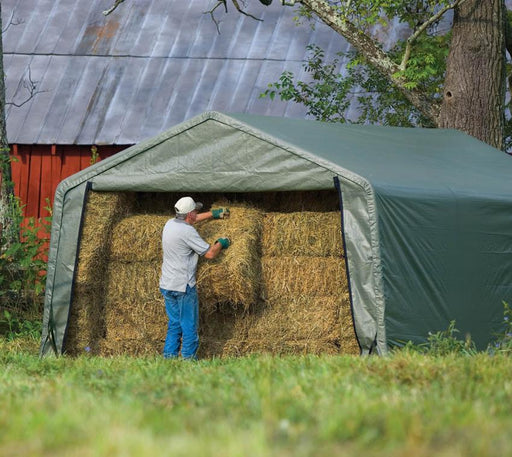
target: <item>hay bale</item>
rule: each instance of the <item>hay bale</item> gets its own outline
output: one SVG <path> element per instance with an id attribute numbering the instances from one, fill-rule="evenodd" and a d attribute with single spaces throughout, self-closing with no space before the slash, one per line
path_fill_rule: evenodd
<path id="1" fill-rule="evenodd" d="M 343 259 L 332 257 L 272 257 L 264 256 L 262 260 L 263 290 L 263 297 L 267 300 L 305 296 L 313 297 L 324 296 L 340 296 L 348 291 L 348 286 Z"/>
<path id="2" fill-rule="evenodd" d="M 201 317 L 199 357 L 225 357 L 242 356 L 253 353 L 286 354 L 359 354 L 359 348 L 353 331 L 348 294 L 341 297 L 329 296 L 313 298 L 306 296 L 299 297 L 288 300 L 279 299 L 260 304 L 249 312 L 232 315 L 217 313 Z"/>
<path id="3" fill-rule="evenodd" d="M 267 301 L 263 311 L 249 331 L 249 338 L 257 340 L 265 339 L 270 340 L 313 340 L 328 339 L 335 340 L 339 339 L 340 329 L 339 324 L 339 311 L 341 304 L 341 297 L 333 296 L 314 297 L 306 296 L 299 296 L 288 299 L 281 298 Z"/>
<path id="4" fill-rule="evenodd" d="M 154 301 L 131 303 L 120 301 L 108 302 L 105 310 L 106 332 L 105 339 L 114 341 L 127 340 L 160 341 L 165 338 L 168 319 L 166 315 L 163 299 Z"/>
<path id="5" fill-rule="evenodd" d="M 336 190 L 320 190 L 318 191 L 292 191 L 270 192 L 262 192 L 246 194 L 243 195 L 245 201 L 249 201 L 268 212 L 281 212 L 324 211 L 335 211 L 339 210 L 339 197 Z"/>
<path id="6" fill-rule="evenodd" d="M 161 261 L 162 257 L 162 230 L 169 217 L 156 215 L 131 215 L 122 219 L 115 224 L 112 230 L 112 237 L 109 254 L 110 260 L 117 261 L 131 262 L 152 261 Z"/>
<path id="7" fill-rule="evenodd" d="M 75 284 L 94 284 L 101 277 L 105 267 L 108 248 L 111 238 L 112 228 L 121 217 L 129 212 L 133 203 L 134 194 L 130 193 L 118 192 L 89 192 L 87 202 L 85 209 L 80 240 L 80 246 L 77 269 L 75 276 Z"/>
<path id="8" fill-rule="evenodd" d="M 128 339 L 122 340 L 115 340 L 103 339 L 98 342 L 98 354 L 104 357 L 110 357 L 128 355 L 137 357 L 144 356 L 156 356 L 161 355 L 164 341 L 149 341 Z"/>
<path id="9" fill-rule="evenodd" d="M 159 282 L 161 267 L 161 261 L 145 262 L 130 262 L 110 261 L 108 267 L 106 277 L 107 282 L 106 295 L 107 302 L 124 302 L 135 305 L 159 300 L 163 300 L 159 288 Z"/>
<path id="10" fill-rule="evenodd" d="M 263 228 L 262 247 L 262 253 L 266 256 L 339 256 L 343 255 L 340 212 L 295 212 L 291 213 L 269 213 L 265 215 Z"/>
<path id="11" fill-rule="evenodd" d="M 356 337 L 350 301 L 350 296 L 348 292 L 344 295 L 340 309 L 340 339 L 341 353 L 345 354 L 358 355 L 360 354 L 360 348 Z"/>
<path id="12" fill-rule="evenodd" d="M 263 212 L 251 206 L 241 203 L 217 202 L 213 207 L 229 207 L 231 212 L 230 218 L 226 220 L 211 220 L 198 224 L 196 228 L 201 236 L 211 244 L 220 237 L 229 237 L 233 244 L 214 260 L 200 259 L 197 275 L 198 290 L 200 295 L 201 304 L 204 310 L 214 310 L 220 304 L 228 304 L 235 307 L 239 304 L 246 309 L 257 301 L 259 294 L 261 278 L 260 251 L 260 242 L 263 219 Z"/>
<path id="13" fill-rule="evenodd" d="M 357 343 L 353 335 L 344 335 L 342 331 L 346 324 L 342 320 L 341 310 L 349 308 L 348 293 L 343 296 L 329 296 L 317 297 L 303 296 L 290 299 L 280 299 L 268 301 L 263 313 L 255 319 L 248 332 L 247 345 L 254 352 L 268 352 L 274 354 L 306 353 L 351 354 L 359 352 Z M 347 313 L 343 313 L 343 319 L 347 319 Z"/>
<path id="14" fill-rule="evenodd" d="M 200 319 L 199 334 L 200 344 L 198 352 L 198 356 L 202 358 L 207 357 L 219 357 L 242 356 L 248 353 L 245 347 L 245 340 L 247 339 L 248 323 L 248 314 L 242 311 L 226 312 L 225 313 L 222 308 L 215 312 L 207 314 L 200 311 Z"/>
<path id="15" fill-rule="evenodd" d="M 262 205 L 255 207 L 246 202 L 217 201 L 212 206 L 230 206 L 232 218 L 198 223 L 196 227 L 201 236 L 211 244 L 222 235 L 231 238 L 233 245 L 213 261 L 200 260 L 198 271 L 198 289 L 200 302 L 199 357 L 240 356 L 256 352 L 276 354 L 316 353 L 358 353 L 349 306 L 344 262 L 340 257 L 339 213 L 332 207 L 334 200 L 326 203 L 332 213 L 264 214 Z M 158 288 L 161 265 L 161 231 L 169 215 L 130 214 L 131 203 L 126 194 L 109 194 L 103 205 L 98 199 L 105 199 L 105 194 L 91 195 L 90 203 L 94 203 L 85 218 L 79 262 L 66 348 L 71 353 L 84 353 L 85 347 L 90 347 L 92 353 L 108 356 L 127 354 L 136 356 L 162 354 L 167 325 L 164 303 Z M 313 209 L 309 193 L 273 194 L 273 198 L 287 211 Z M 201 201 L 212 202 L 214 193 L 196 197 Z M 317 239 L 310 232 L 325 230 Z M 315 211 L 321 211 L 323 206 L 316 201 Z M 265 197 L 262 203 L 272 205 Z M 262 236 L 265 255 L 262 257 Z M 304 237 L 309 238 L 305 249 Z M 143 204 L 143 211 L 151 210 Z"/>
<path id="16" fill-rule="evenodd" d="M 103 311 L 104 304 L 103 299 L 102 290 L 98 288 L 92 290 L 86 286 L 82 285 L 77 285 L 74 289 L 68 324 L 66 331 L 64 350 L 67 355 L 78 355 L 83 353 L 88 347 L 94 354 L 98 353 L 98 340 L 104 336 L 105 332 L 105 325 Z"/>

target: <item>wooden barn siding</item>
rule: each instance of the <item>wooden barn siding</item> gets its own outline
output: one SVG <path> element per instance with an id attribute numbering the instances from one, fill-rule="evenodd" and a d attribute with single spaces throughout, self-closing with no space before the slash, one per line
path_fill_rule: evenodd
<path id="1" fill-rule="evenodd" d="M 11 148 L 11 156 L 15 158 L 12 162 L 12 179 L 15 185 L 15 194 L 20 198 L 24 208 L 24 214 L 26 218 L 32 217 L 39 218 L 49 216 L 48 212 L 45 208 L 47 204 L 46 199 L 50 201 L 52 205 L 56 188 L 60 181 L 89 166 L 91 159 L 91 146 L 63 145 L 29 145 L 13 144 Z M 107 146 L 97 146 L 97 151 L 101 160 L 129 147 L 129 145 L 123 146 L 105 145 Z"/>

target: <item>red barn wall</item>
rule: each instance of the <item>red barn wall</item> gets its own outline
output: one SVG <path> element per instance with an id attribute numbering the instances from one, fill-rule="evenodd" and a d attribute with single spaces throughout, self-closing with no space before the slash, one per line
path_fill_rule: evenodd
<path id="1" fill-rule="evenodd" d="M 12 163 L 12 179 L 15 185 L 15 194 L 20 198 L 24 208 L 24 216 L 39 218 L 49 216 L 48 212 L 45 208 L 47 204 L 47 198 L 53 206 L 53 200 L 56 188 L 60 181 L 85 168 L 91 164 L 91 146 L 65 145 L 29 145 L 13 144 L 11 148 L 11 155 L 14 159 Z M 131 145 L 108 145 L 106 146 L 97 146 L 97 152 L 100 160 L 108 157 L 130 146 Z"/>

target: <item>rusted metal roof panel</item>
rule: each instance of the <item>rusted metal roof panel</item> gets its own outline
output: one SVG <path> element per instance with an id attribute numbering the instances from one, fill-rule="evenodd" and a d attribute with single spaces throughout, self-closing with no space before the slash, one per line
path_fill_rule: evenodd
<path id="1" fill-rule="evenodd" d="M 233 10 L 226 15 L 218 7 L 221 34 L 217 33 L 216 26 L 208 14 L 202 14 L 216 3 L 212 0 L 126 0 L 107 18 L 101 13 L 113 4 L 115 0 L 91 0 L 83 3 L 72 0 L 2 0 L 2 15 L 4 28 L 13 21 L 3 36 L 7 97 L 8 102 L 20 103 L 26 100 L 28 93 L 23 85 L 29 74 L 40 92 L 21 107 L 7 105 L 7 123 L 9 142 L 23 144 L 132 144 L 152 136 L 201 112 L 211 110 L 295 117 L 306 117 L 304 108 L 291 102 L 271 101 L 259 98 L 260 94 L 286 70 L 301 74 L 308 44 L 319 44 L 331 55 L 348 48 L 346 42 L 324 25 L 317 23 L 315 28 L 294 25 L 294 8 L 283 8 L 277 1 L 268 8 L 254 0 L 248 3 L 248 11 L 262 19 L 258 22 Z"/>

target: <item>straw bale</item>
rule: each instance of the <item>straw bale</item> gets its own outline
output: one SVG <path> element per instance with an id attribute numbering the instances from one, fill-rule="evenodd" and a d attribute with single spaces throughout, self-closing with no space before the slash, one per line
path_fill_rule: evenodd
<path id="1" fill-rule="evenodd" d="M 77 269 L 75 277 L 75 283 L 84 283 L 89 284 L 97 282 L 98 278 L 102 278 L 102 271 L 104 271 L 105 261 L 110 241 L 110 236 L 113 225 L 124 215 L 130 211 L 134 197 L 132 193 L 116 192 L 89 192 L 87 203 L 85 209 L 81 235 Z"/>
<path id="2" fill-rule="evenodd" d="M 273 354 L 300 353 L 356 354 L 359 350 L 353 331 L 347 333 L 347 328 L 351 330 L 351 316 L 350 312 L 348 294 L 341 296 L 327 296 L 314 298 L 307 296 L 302 296 L 287 300 L 282 299 L 268 301 L 262 314 L 255 317 L 253 322 L 249 329 L 246 343 L 251 352 L 269 352 Z"/>
<path id="3" fill-rule="evenodd" d="M 347 292 L 344 296 L 340 310 L 340 340 L 341 352 L 345 354 L 360 355 L 360 348 L 355 333 L 349 293 Z"/>
<path id="4" fill-rule="evenodd" d="M 225 250 L 214 260 L 201 259 L 198 266 L 197 281 L 202 307 L 212 310 L 219 304 L 227 303 L 232 306 L 241 305 L 246 309 L 258 299 L 261 279 L 260 250 L 260 242 L 263 217 L 262 211 L 243 203 L 216 202 L 212 207 L 229 207 L 231 214 L 228 220 L 211 220 L 197 224 L 197 230 L 204 239 L 211 244 L 220 237 L 229 237 L 232 243 L 229 249 Z"/>
<path id="5" fill-rule="evenodd" d="M 108 302 L 105 309 L 106 339 L 113 340 L 135 339 L 154 340 L 160 340 L 165 337 L 167 325 L 167 318 L 163 298 L 159 300 L 147 302 L 128 303 L 122 301 Z"/>
<path id="6" fill-rule="evenodd" d="M 243 356 L 251 353 L 294 354 L 310 353 L 315 354 L 325 353 L 330 354 L 359 354 L 359 347 L 353 329 L 348 292 L 340 296 L 327 296 L 314 298 L 306 296 L 296 297 L 288 300 L 280 299 L 260 303 L 249 311 L 231 315 L 219 313 L 201 316 L 199 357 L 212 357 Z"/>
<path id="7" fill-rule="evenodd" d="M 328 338 L 334 340 L 339 338 L 340 331 L 339 322 L 339 311 L 341 304 L 341 298 L 336 296 L 311 297 L 307 296 L 299 296 L 288 299 L 276 299 L 267 301 L 265 309 L 249 331 L 249 337 L 256 339 L 310 340 Z"/>
<path id="8" fill-rule="evenodd" d="M 347 291 L 347 282 L 345 265 L 342 259 L 334 257 L 272 257 L 266 256 L 262 258 L 263 292 L 264 298 L 270 300 L 285 297 L 290 298 L 304 295 L 312 297 L 333 295 L 339 296 Z"/>
<path id="9" fill-rule="evenodd" d="M 198 352 L 198 357 L 216 357 L 241 356 L 250 352 L 246 346 L 247 334 L 252 321 L 252 314 L 245 311 L 237 310 L 233 312 L 225 312 L 222 308 L 214 312 L 208 314 L 200 311 L 200 323 L 199 332 L 200 344 Z"/>
<path id="10" fill-rule="evenodd" d="M 349 305 L 344 262 L 340 257 L 328 256 L 341 252 L 336 192 L 323 202 L 316 194 L 292 193 L 247 194 L 244 202 L 213 201 L 213 194 L 193 196 L 208 205 L 230 207 L 231 219 L 202 222 L 195 226 L 203 238 L 211 244 L 219 237 L 229 237 L 233 244 L 215 260 L 200 260 L 198 271 L 198 289 L 200 301 L 199 357 L 240 356 L 255 352 L 276 354 L 319 353 L 358 353 Z M 67 333 L 66 352 L 74 354 L 84 353 L 86 346 L 94 354 L 109 356 L 128 354 L 133 356 L 162 354 L 167 324 L 164 302 L 158 287 L 161 265 L 161 231 L 169 215 L 131 214 L 131 198 L 125 194 L 105 194 L 91 193 L 85 217 L 70 321 Z M 331 213 L 270 214 L 265 217 L 263 209 L 274 204 L 274 209 L 323 211 L 322 204 L 330 208 Z M 314 239 L 310 232 L 324 230 L 323 234 Z M 144 203 L 142 210 L 149 211 L 150 207 Z M 167 198 L 173 203 L 179 195 Z M 262 236 L 265 252 L 262 258 Z M 306 243 L 307 250 L 300 249 Z"/>
<path id="11" fill-rule="evenodd" d="M 245 200 L 251 202 L 266 211 L 277 212 L 322 211 L 335 211 L 339 209 L 339 199 L 337 191 L 333 190 L 319 190 L 317 191 L 298 191 L 264 192 L 249 194 L 244 194 Z"/>
<path id="12" fill-rule="evenodd" d="M 234 202 L 242 202 L 254 205 L 264 211 L 292 212 L 301 211 L 335 211 L 339 209 L 339 198 L 336 190 L 319 190 L 317 191 L 295 191 L 232 193 L 186 193 L 196 201 L 201 201 L 206 209 L 222 199 Z M 134 213 L 144 213 L 168 215 L 173 213 L 174 203 L 186 194 L 182 193 L 139 192 L 136 196 Z"/>
<path id="13" fill-rule="evenodd" d="M 131 215 L 122 219 L 114 225 L 112 232 L 112 239 L 110 247 L 110 260 L 129 262 L 154 261 L 162 259 L 162 248 L 161 243 L 163 227 L 169 218 L 168 216 L 164 216 L 145 214 L 147 215 Z"/>
<path id="14" fill-rule="evenodd" d="M 331 212 L 304 212 L 282 213 L 269 213 L 265 215 L 263 228 L 262 245 L 262 254 L 268 256 L 341 256 L 343 252 L 342 243 L 340 211 Z"/>
<path id="15" fill-rule="evenodd" d="M 137 357 L 142 356 L 154 356 L 161 355 L 164 341 L 147 340 L 139 339 L 111 340 L 107 339 L 103 339 L 98 342 L 98 354 L 104 357 L 108 357 L 124 355 L 128 355 Z"/>
<path id="16" fill-rule="evenodd" d="M 97 342 L 104 334 L 104 323 L 102 319 L 102 314 L 95 303 L 95 299 L 94 295 L 88 294 L 81 294 L 78 298 L 74 299 L 70 312 L 69 322 L 66 331 L 65 347 L 64 348 L 65 352 L 70 355 L 77 355 L 84 352 L 86 348 L 93 349 L 96 354 Z"/>
<path id="17" fill-rule="evenodd" d="M 159 291 L 159 280 L 161 268 L 161 261 L 145 262 L 129 262 L 109 261 L 106 277 L 107 284 L 106 293 L 106 302 L 124 302 L 133 304 L 150 302 L 160 300 L 162 297 Z"/>

